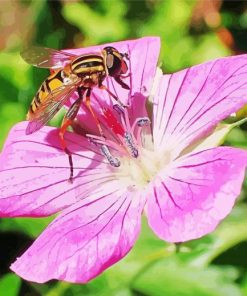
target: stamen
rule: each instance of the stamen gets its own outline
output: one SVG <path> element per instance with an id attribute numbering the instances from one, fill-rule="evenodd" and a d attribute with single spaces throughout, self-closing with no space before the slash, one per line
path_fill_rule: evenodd
<path id="1" fill-rule="evenodd" d="M 148 117 L 144 117 L 142 118 L 138 118 L 137 121 L 137 125 L 140 127 L 147 126 L 151 125 L 149 124 L 151 123 L 149 118 Z"/>
<path id="2" fill-rule="evenodd" d="M 119 115 L 123 115 L 124 110 L 123 112 L 123 106 L 122 108 L 119 104 L 115 104 L 114 103 L 113 108 Z"/>
<path id="3" fill-rule="evenodd" d="M 135 147 L 135 146 L 132 135 L 130 133 L 126 132 L 124 137 L 126 141 L 127 145 L 130 150 L 131 154 L 134 158 L 137 158 L 138 156 L 138 151 Z"/>
<path id="4" fill-rule="evenodd" d="M 131 129 L 128 113 L 127 108 L 124 108 L 123 112 L 124 116 L 125 123 L 126 129 L 127 131 L 131 131 Z"/>
<path id="5" fill-rule="evenodd" d="M 136 141 L 138 146 L 142 146 L 142 139 L 141 134 L 142 136 L 143 127 L 149 126 L 151 122 L 149 118 L 147 117 L 139 117 L 138 119 L 137 117 L 133 124 L 131 129 L 131 133 L 134 134 L 136 128 Z"/>
<path id="6" fill-rule="evenodd" d="M 119 159 L 115 157 L 111 154 L 110 150 L 113 149 L 118 152 L 119 157 L 130 156 L 134 158 L 138 158 L 139 154 L 138 147 L 142 146 L 141 139 L 141 132 L 143 127 L 150 125 L 150 121 L 148 117 L 143 117 L 137 118 L 134 122 L 134 124 L 130 124 L 130 121 L 127 107 L 124 107 L 120 104 L 114 104 L 113 107 L 114 111 L 119 115 L 115 116 L 113 111 L 108 107 L 103 107 L 99 101 L 99 103 L 102 112 L 100 118 L 102 123 L 106 124 L 104 129 L 106 134 L 109 134 L 110 138 L 106 138 L 93 135 L 86 135 L 93 143 L 97 145 L 101 145 L 101 150 L 103 154 L 107 159 L 111 165 L 115 167 L 119 167 L 120 163 Z M 135 135 L 138 137 L 133 136 L 135 131 Z"/>
<path id="7" fill-rule="evenodd" d="M 121 126 L 116 118 L 110 110 L 110 109 L 103 108 L 103 116 L 106 121 L 108 126 L 115 134 L 119 135 L 124 136 L 124 130 L 122 126 Z"/>
<path id="8" fill-rule="evenodd" d="M 121 106 L 117 104 L 113 105 L 113 108 L 120 116 L 121 123 L 124 129 L 127 130 L 125 114 L 125 108 L 124 108 Z"/>
<path id="9" fill-rule="evenodd" d="M 97 144 L 106 145 L 111 148 L 117 151 L 121 154 L 125 155 L 126 153 L 125 151 L 120 145 L 115 142 L 108 139 L 105 139 L 104 137 L 88 134 L 86 134 L 86 135 L 91 143 Z"/>
<path id="10" fill-rule="evenodd" d="M 147 117 L 138 117 L 140 118 L 136 118 L 132 126 L 131 132 L 134 133 L 134 131 L 137 126 L 140 127 L 149 126 L 151 122 L 149 118 Z"/>
<path id="11" fill-rule="evenodd" d="M 101 148 L 101 150 L 104 155 L 112 166 L 117 167 L 121 166 L 120 165 L 120 162 L 118 158 L 114 157 L 113 157 L 108 148 L 106 145 L 102 145 Z"/>

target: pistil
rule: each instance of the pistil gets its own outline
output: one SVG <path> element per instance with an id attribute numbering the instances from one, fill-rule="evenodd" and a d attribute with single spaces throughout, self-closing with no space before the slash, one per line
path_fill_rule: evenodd
<path id="1" fill-rule="evenodd" d="M 107 137 L 98 136 L 89 134 L 85 135 L 90 139 L 90 141 L 97 145 L 100 145 L 100 149 L 102 153 L 113 167 L 119 167 L 121 164 L 121 158 L 131 159 L 136 159 L 139 157 L 139 153 L 138 149 L 140 149 L 142 145 L 141 140 L 141 131 L 144 126 L 147 126 L 151 123 L 148 117 L 137 118 L 131 126 L 128 113 L 128 108 L 117 104 L 113 106 L 113 111 L 109 108 L 101 107 L 101 114 L 99 118 L 102 124 L 103 129 L 107 132 Z M 137 137 L 138 138 L 134 137 L 136 132 Z"/>

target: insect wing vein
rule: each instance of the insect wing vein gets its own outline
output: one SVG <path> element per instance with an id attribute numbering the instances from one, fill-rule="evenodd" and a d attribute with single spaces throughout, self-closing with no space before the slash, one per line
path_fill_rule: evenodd
<path id="1" fill-rule="evenodd" d="M 31 134 L 38 130 L 45 125 L 48 121 L 54 117 L 56 113 L 60 110 L 76 89 L 76 85 L 71 85 L 69 86 L 64 86 L 49 94 L 45 102 L 41 105 L 40 106 L 38 111 L 32 115 L 26 129 L 26 134 Z"/>
<path id="2" fill-rule="evenodd" d="M 21 52 L 21 57 L 28 63 L 41 68 L 51 68 L 53 69 L 62 68 L 66 62 L 70 62 L 73 58 L 77 57 L 77 56 L 66 52 L 44 47 L 42 47 L 34 46 L 34 47 L 29 48 Z"/>

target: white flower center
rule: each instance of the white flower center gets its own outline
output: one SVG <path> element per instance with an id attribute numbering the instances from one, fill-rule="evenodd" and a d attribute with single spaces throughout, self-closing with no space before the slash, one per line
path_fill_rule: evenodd
<path id="1" fill-rule="evenodd" d="M 144 187 L 154 179 L 156 175 L 160 172 L 160 170 L 165 168 L 171 161 L 171 156 L 169 152 L 162 155 L 151 150 L 148 150 L 142 147 L 138 147 L 139 154 L 138 158 L 126 157 L 120 158 L 121 166 L 117 169 L 115 174 L 116 178 L 118 178 L 120 182 L 125 184 L 125 186 L 134 186 L 140 189 Z"/>
<path id="2" fill-rule="evenodd" d="M 154 151 L 154 147 L 150 127 L 150 121 L 147 116 L 136 118 L 131 126 L 127 108 L 123 109 L 120 105 L 115 105 L 113 109 L 102 109 L 103 119 L 102 126 L 107 127 L 106 132 L 109 136 L 107 138 L 100 136 L 86 134 L 94 144 L 99 145 L 100 150 L 111 166 L 110 169 L 115 177 L 126 187 L 134 187 L 143 188 L 163 169 L 171 162 L 171 153 L 167 152 L 166 154 Z"/>

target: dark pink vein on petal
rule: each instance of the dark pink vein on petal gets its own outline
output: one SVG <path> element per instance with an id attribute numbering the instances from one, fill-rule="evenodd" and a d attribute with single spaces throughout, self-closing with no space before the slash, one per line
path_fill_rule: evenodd
<path id="1" fill-rule="evenodd" d="M 194 158 L 194 157 L 202 154 L 204 152 L 210 152 L 210 151 L 215 148 L 209 148 L 202 151 L 198 151 L 194 153 L 188 154 L 181 157 L 180 158 L 181 161 L 184 158 L 191 159 L 189 158 Z M 218 159 L 222 160 L 221 159 L 228 161 L 230 161 L 234 160 L 234 158 L 232 159 L 222 158 L 222 152 L 220 148 L 225 149 L 224 147 L 219 147 L 217 153 L 214 154 L 214 158 L 212 158 L 217 160 L 217 157 L 220 155 L 220 157 Z M 229 150 L 235 151 L 233 150 L 237 148 L 233 148 L 227 147 L 228 151 L 226 152 L 228 153 L 224 152 L 224 157 L 231 157 L 235 155 L 234 153 L 229 153 Z"/>
<path id="2" fill-rule="evenodd" d="M 66 178 L 59 181 L 54 182 L 56 183 L 49 183 L 48 185 L 41 187 L 38 188 L 25 193 L 16 195 L 16 196 L 20 196 L 34 192 L 41 189 L 45 189 L 54 185 L 65 182 L 65 181 L 68 182 L 68 178 Z M 10 185 L 13 186 L 14 186 L 27 183 L 27 182 L 31 182 L 36 180 L 39 179 L 44 176 L 48 176 L 49 174 L 46 173 L 45 175 L 38 176 L 34 178 L 30 179 L 29 179 L 24 182 L 13 184 Z M 74 176 L 74 180 L 81 178 L 84 178 L 92 175 L 93 176 L 97 175 L 102 174 L 101 172 L 97 172 L 93 174 L 89 174 L 80 176 Z M 2 189 L 8 187 L 9 187 L 9 185 L 5 185 L 7 186 L 0 187 L 0 189 Z M 108 174 L 108 176 L 107 177 L 105 173 L 104 174 L 104 179 L 112 174 Z M 9 198 L 7 197 L 3 198 L 0 199 L 2 199 Z"/>
<path id="3" fill-rule="evenodd" d="M 208 187 L 204 184 L 199 184 L 186 181 L 173 177 L 169 176 L 168 177 L 174 181 L 180 182 L 185 184 L 194 186 L 203 187 Z M 204 181 L 206 179 L 200 179 Z M 211 179 L 210 181 L 212 181 Z"/>
<path id="4" fill-rule="evenodd" d="M 182 82 L 179 87 L 177 94 L 173 103 L 173 105 L 167 121 L 166 120 L 166 124 L 163 132 L 161 136 L 161 138 L 163 138 L 165 134 L 171 118 L 176 104 L 182 89 L 184 82 L 186 79 L 189 73 L 191 68 L 189 68 L 184 71 L 186 71 L 183 78 Z"/>
<path id="5" fill-rule="evenodd" d="M 130 105 L 130 100 L 132 93 L 133 86 L 132 73 L 132 68 L 131 57 L 131 53 L 130 49 L 129 44 L 127 45 L 128 49 L 129 61 L 129 65 L 130 81 L 130 90 L 128 96 L 128 105 Z"/>
<path id="6" fill-rule="evenodd" d="M 89 240 L 81 247 L 78 250 L 77 248 L 77 252 L 81 251 L 81 250 L 86 247 L 85 246 L 89 244 L 95 237 L 99 237 L 98 236 L 108 225 L 116 216 L 126 201 L 127 200 L 127 196 L 122 203 L 116 211 L 105 225 Z M 75 255 L 76 254 L 72 254 L 72 255 L 66 258 L 66 260 L 69 259 Z M 127 207 L 127 209 L 128 209 L 131 203 L 131 201 L 130 201 Z M 108 209 L 109 210 L 111 207 L 108 208 Z"/>
<path id="7" fill-rule="evenodd" d="M 81 206 L 79 205 L 71 211 L 65 213 L 61 213 L 59 217 L 54 220 L 53 221 L 49 226 L 50 227 L 54 226 L 57 222 L 58 223 L 61 218 L 64 218 L 69 215 L 73 213 L 79 209 L 81 209 L 85 207 L 89 206 L 111 195 L 121 190 L 117 189 L 108 194 L 101 196 L 101 197 L 87 203 Z M 39 251 L 46 246 L 49 242 L 50 241 L 45 241 L 44 244 L 39 247 L 38 251 Z M 94 220 L 98 220 L 97 219 L 100 215 L 98 217 L 88 223 L 85 224 L 85 225 L 75 228 L 78 229 L 93 222 Z M 54 243 L 54 247 L 56 243 L 57 244 L 58 241 L 62 239 L 62 237 L 59 237 Z M 67 232 L 67 234 L 74 230 L 73 228 L 71 231 Z M 117 200 L 113 203 L 115 204 L 118 200 Z M 107 209 L 111 208 L 112 204 L 111 206 Z"/>
<path id="8" fill-rule="evenodd" d="M 207 125 L 211 123 L 211 120 L 209 120 L 209 121 L 199 127 L 195 130 L 194 130 L 190 133 L 186 135 L 185 133 L 185 137 L 180 137 L 180 138 L 177 143 L 177 145 L 181 144 L 182 143 L 187 139 L 188 139 L 193 135 L 197 133 L 199 131 L 203 129 L 203 128 L 209 126 Z M 214 107 L 219 104 L 223 101 L 224 101 L 226 97 L 223 98 L 223 99 L 217 102 L 208 109 L 194 120 L 188 127 L 185 128 L 188 129 L 197 121 L 198 121 L 199 118 L 203 116 Z M 223 117 L 222 119 L 224 119 Z M 181 131 L 182 133 L 182 130 Z"/>
<path id="9" fill-rule="evenodd" d="M 60 151 L 62 151 L 64 150 L 60 147 L 62 146 L 57 146 L 53 144 L 53 145 L 46 143 L 42 143 L 37 141 L 31 140 L 16 140 L 18 141 L 13 141 L 9 144 L 12 145 L 18 143 L 32 143 L 43 146 L 48 147 L 54 148 Z M 80 148 L 84 148 L 87 151 L 91 151 L 100 156 L 102 156 L 99 152 L 92 149 L 87 146 L 82 146 L 84 145 L 79 144 L 79 142 L 76 142 L 71 140 L 67 140 L 67 141 L 80 147 Z M 89 158 L 84 156 L 73 152 L 74 155 L 77 155 L 82 157 Z"/>
<path id="10" fill-rule="evenodd" d="M 73 190 L 78 189 L 83 186 L 92 183 L 90 187 L 85 191 L 82 193 L 78 193 L 80 194 L 75 195 L 76 202 L 78 202 L 77 198 L 82 195 L 86 197 L 79 199 L 82 200 L 83 200 L 89 196 L 87 194 L 91 192 L 91 193 L 93 192 L 92 187 L 93 187 L 97 186 L 92 182 L 99 181 L 106 179 L 106 180 L 99 183 L 97 185 L 100 186 L 105 185 L 103 184 L 110 182 L 108 181 L 112 181 L 115 179 L 108 179 L 103 177 L 101 178 L 100 178 L 88 181 L 89 182 L 82 183 L 74 187 L 69 189 L 62 193 L 54 197 L 45 203 L 43 203 L 40 207 L 45 205 L 50 202 L 55 200 L 64 194 L 65 194 Z M 35 209 L 36 211 L 39 207 Z"/>
<path id="11" fill-rule="evenodd" d="M 140 93 L 142 92 L 142 88 L 144 77 L 145 67 L 146 69 L 147 62 L 150 62 L 148 61 L 147 60 L 147 56 L 149 48 L 149 44 L 147 42 L 147 45 L 145 49 L 146 50 L 145 53 L 144 66 L 142 67 L 143 69 L 141 78 L 140 89 Z"/>
<path id="12" fill-rule="evenodd" d="M 42 207 L 54 201 L 63 195 L 68 193 L 71 191 L 78 189 L 83 186 L 85 186 L 91 183 L 92 183 L 90 187 L 85 191 L 74 196 L 74 197 L 76 200 L 75 203 L 78 202 L 77 198 L 80 196 L 84 196 L 86 197 L 79 199 L 82 200 L 88 197 L 87 194 L 90 192 L 92 192 L 91 188 L 97 186 L 95 185 L 101 186 L 109 181 L 112 181 L 112 179 L 108 179 L 106 177 L 102 177 L 92 180 L 90 180 L 86 182 L 79 184 L 77 186 L 69 188 L 70 189 L 66 190 L 50 199 L 34 209 L 33 212 L 35 212 Z M 105 179 L 107 179 L 108 180 L 100 182 L 97 184 L 93 184 L 97 182 L 94 181 L 100 181 Z M 17 210 L 10 212 L 13 213 Z M 22 207 L 22 209 L 25 209 L 25 207 Z M 36 191 L 40 189 L 40 188 L 36 190 Z M 53 183 L 52 187 L 54 185 Z M 67 182 L 67 179 L 66 180 Z M 27 206 L 28 208 L 28 205 Z"/>
<path id="13" fill-rule="evenodd" d="M 170 199 L 173 203 L 175 206 L 176 207 L 180 209 L 182 212 L 183 210 L 175 201 L 170 191 L 167 187 L 164 182 L 161 182 L 161 183 L 165 189 Z"/>
<path id="14" fill-rule="evenodd" d="M 199 96 L 204 88 L 213 69 L 216 64 L 216 60 L 212 65 L 212 66 L 207 76 L 198 92 L 196 96 L 189 106 L 188 107 L 186 111 L 185 111 L 183 115 L 180 119 L 178 123 L 172 131 L 171 134 L 172 135 L 181 123 L 184 118 L 193 105 L 197 100 Z"/>
<path id="15" fill-rule="evenodd" d="M 207 112 L 207 111 L 199 116 L 200 117 L 193 117 L 196 115 L 198 115 L 207 105 L 212 99 L 215 95 L 228 80 L 232 78 L 232 75 L 238 71 L 245 66 L 242 66 L 237 69 L 228 77 L 222 83 L 214 92 L 200 109 L 196 111 L 196 114 L 190 118 L 187 122 L 184 123 L 182 127 L 178 132 L 178 133 L 182 132 L 185 128 L 186 126 L 186 130 L 188 128 L 187 124 L 189 124 L 192 120 L 193 122 L 189 127 L 196 121 L 204 114 Z M 227 97 L 233 92 L 237 90 L 235 89 L 229 94 L 228 94 L 222 99 L 213 105 L 209 110 L 218 103 L 225 99 Z M 216 65 L 217 60 L 214 64 L 215 67 Z M 246 84 L 246 82 L 242 85 L 240 86 L 242 86 Z M 207 78 L 208 80 L 208 75 Z"/>
<path id="16" fill-rule="evenodd" d="M 246 81 L 245 83 L 236 89 L 235 89 L 230 93 L 220 100 L 216 102 L 212 105 L 204 112 L 197 117 L 195 118 L 194 119 L 187 128 L 189 128 L 197 121 L 209 111 L 223 101 L 230 95 L 238 89 L 241 89 L 242 86 L 246 84 Z"/>
<path id="17" fill-rule="evenodd" d="M 76 227 L 70 230 L 63 234 L 63 237 L 59 237 L 54 243 L 54 246 L 65 236 L 75 231 L 91 224 L 96 221 L 103 215 L 113 207 L 114 207 L 115 204 L 119 202 L 119 201 L 117 198 L 111 205 L 98 215 L 92 220 L 86 223 Z M 128 197 L 126 197 L 123 203 L 122 204 L 124 203 L 127 198 Z M 101 199 L 101 198 L 97 200 L 94 201 L 97 201 Z M 117 212 L 113 213 L 116 214 L 116 213 Z M 104 197 L 106 197 L 105 195 Z"/>
<path id="18" fill-rule="evenodd" d="M 191 168 L 199 166 L 206 165 L 212 163 L 214 163 L 218 161 L 218 162 L 223 161 L 229 161 L 229 159 L 225 159 L 220 158 L 216 159 L 209 161 L 195 164 L 187 165 L 179 166 L 175 167 L 178 169 L 183 168 Z"/>
<path id="19" fill-rule="evenodd" d="M 38 169 L 42 168 L 57 169 L 67 169 L 71 167 L 67 166 L 52 166 L 36 165 L 25 165 L 27 166 L 15 167 L 1 170 L 1 172 L 9 171 L 18 169 L 35 168 L 40 168 Z M 102 170 L 101 166 L 100 168 L 96 167 L 95 168 L 85 167 L 74 167 L 73 165 L 73 169 L 76 170 Z"/>
<path id="20" fill-rule="evenodd" d="M 13 183 L 15 184 L 11 183 L 12 188 L 14 186 L 15 186 L 23 184 L 37 180 L 38 180 L 43 177 L 46 176 L 48 176 L 52 174 L 53 173 L 48 174 L 47 172 L 46 174 L 40 175 L 36 177 L 29 179 L 25 181 L 23 181 L 20 183 Z M 7 187 L 9 188 L 10 184 L 0 187 L 0 189 L 3 189 Z M 26 193 L 30 193 L 35 191 L 37 190 L 33 190 L 29 192 Z M 59 171 L 57 173 L 63 172 L 63 170 Z M 58 181 L 59 183 L 64 181 L 62 180 Z M 45 186 L 46 188 L 50 186 L 50 185 L 47 185 Z M 42 187 L 38 188 L 40 189 L 44 188 Z M 53 184 L 51 183 L 52 186 Z M 0 198 L 3 199 L 5 198 Z M 19 197 L 19 194 L 18 195 Z"/>
<path id="21" fill-rule="evenodd" d="M 166 224 L 167 226 L 168 224 L 166 220 L 163 215 L 159 201 L 156 189 L 155 185 L 153 188 L 153 189 L 155 200 L 156 203 L 159 209 L 160 213 L 160 215 L 162 219 Z"/>
<path id="22" fill-rule="evenodd" d="M 158 109 L 157 112 L 158 114 L 159 109 L 163 108 L 162 109 L 162 113 L 160 114 L 164 114 L 165 107 L 168 93 L 170 87 L 170 83 L 172 79 L 173 75 L 172 73 L 169 77 L 168 83 L 168 87 L 167 85 L 165 96 L 164 101 L 162 99 L 163 103 L 163 106 L 161 107 L 162 106 L 158 107 L 160 106 L 155 107 Z M 163 120 L 164 120 L 162 116 L 161 115 L 159 125 L 159 129 L 161 128 L 161 124 Z M 161 95 L 160 93 L 162 89 L 160 86 L 159 91 L 159 93 L 158 97 L 162 96 Z"/>
<path id="23" fill-rule="evenodd" d="M 112 208 L 119 200 L 118 199 L 105 210 L 96 217 L 96 218 L 85 224 L 72 229 L 64 234 L 62 235 L 64 236 L 60 237 L 54 242 L 53 247 L 54 248 L 59 242 L 62 239 L 67 235 L 70 234 L 75 231 L 91 224 L 97 220 L 104 214 Z M 126 197 L 120 206 L 116 211 L 111 217 L 107 223 L 94 235 L 82 246 L 78 249 L 75 251 L 77 252 L 81 250 L 88 244 L 104 230 L 107 226 L 113 219 L 121 208 L 127 199 L 127 197 Z M 67 257 L 66 260 L 69 259 L 75 255 L 77 253 L 73 253 L 73 254 Z M 48 254 L 48 256 L 52 255 L 49 253 L 53 250 L 51 249 Z M 59 253 L 60 252 L 57 252 L 57 258 Z M 131 204 L 131 201 L 130 202 Z"/>
<path id="24" fill-rule="evenodd" d="M 113 190 L 113 191 L 106 194 L 102 196 L 101 197 L 89 202 L 86 204 L 82 206 L 78 205 L 78 207 L 74 208 L 74 209 L 67 213 L 62 213 L 59 218 L 63 218 L 69 214 L 74 212 L 78 210 L 80 208 L 84 208 L 82 207 L 88 206 L 95 203 L 96 202 L 106 197 L 107 196 L 109 196 L 116 193 L 121 190 L 123 189 L 119 188 L 121 189 L 117 188 L 119 189 Z M 54 220 L 51 224 L 52 225 L 56 223 L 57 221 L 58 220 Z"/>

